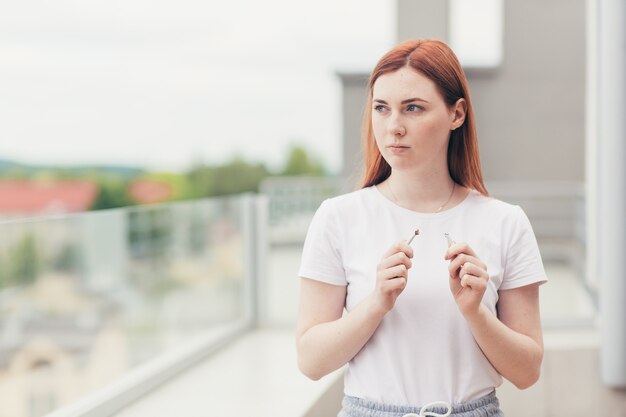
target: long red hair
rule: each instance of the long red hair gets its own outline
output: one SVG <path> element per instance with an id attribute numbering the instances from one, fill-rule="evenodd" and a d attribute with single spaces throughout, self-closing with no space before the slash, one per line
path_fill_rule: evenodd
<path id="1" fill-rule="evenodd" d="M 467 104 L 466 116 L 463 124 L 451 132 L 447 154 L 448 167 L 451 178 L 457 183 L 475 190 L 487 197 L 488 193 L 483 182 L 476 131 L 474 114 L 470 98 L 468 84 L 463 70 L 454 52 L 444 43 L 437 40 L 426 39 L 406 41 L 396 46 L 380 59 L 371 74 L 368 85 L 368 100 L 363 119 L 362 134 L 362 144 L 364 155 L 365 171 L 360 186 L 362 188 L 379 184 L 391 175 L 391 168 L 381 155 L 374 137 L 371 120 L 372 114 L 372 96 L 374 83 L 381 75 L 399 70 L 404 67 L 409 66 L 434 82 L 448 106 L 453 106 L 459 98 L 464 98 Z"/>

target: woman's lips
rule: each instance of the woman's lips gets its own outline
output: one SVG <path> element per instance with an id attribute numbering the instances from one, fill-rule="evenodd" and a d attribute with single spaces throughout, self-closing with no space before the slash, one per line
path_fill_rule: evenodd
<path id="1" fill-rule="evenodd" d="M 405 152 L 410 149 L 408 146 L 398 145 L 391 145 L 387 147 L 389 148 L 390 152 L 395 153 L 401 153 Z"/>

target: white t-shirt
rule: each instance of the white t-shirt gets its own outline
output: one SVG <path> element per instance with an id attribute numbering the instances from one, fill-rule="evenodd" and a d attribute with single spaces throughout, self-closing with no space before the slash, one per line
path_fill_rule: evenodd
<path id="1" fill-rule="evenodd" d="M 499 290 L 511 289 L 547 280 L 535 237 L 528 219 L 521 208 L 471 191 L 459 205 L 438 213 L 418 213 L 394 204 L 374 186 L 325 200 L 319 207 L 309 227 L 303 250 L 299 276 L 337 285 L 347 285 L 346 308 L 348 312 L 375 289 L 376 267 L 385 252 L 397 241 L 410 238 L 419 227 L 420 233 L 411 244 L 414 254 L 406 288 L 399 296 L 393 309 L 387 313 L 380 325 L 361 351 L 350 361 L 345 378 L 344 394 L 388 404 L 401 405 L 422 405 L 433 401 L 464 402 L 486 395 L 502 383 L 502 378 L 480 350 L 454 300 L 449 287 L 448 262 L 444 258 L 448 245 L 443 233 L 448 233 L 455 242 L 466 242 L 487 266 L 490 280 L 482 301 L 495 315 Z"/>

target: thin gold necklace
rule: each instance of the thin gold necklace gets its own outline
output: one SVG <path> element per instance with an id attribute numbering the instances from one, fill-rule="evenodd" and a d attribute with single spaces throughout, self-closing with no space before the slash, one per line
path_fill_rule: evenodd
<path id="1" fill-rule="evenodd" d="M 447 200 L 435 211 L 434 212 L 435 214 L 440 212 L 450 201 L 452 197 L 455 190 L 456 184 L 457 183 L 453 181 L 453 187 L 451 192 Z M 395 195 L 391 186 L 391 181 L 387 180 L 388 187 L 396 204 L 401 205 Z"/>

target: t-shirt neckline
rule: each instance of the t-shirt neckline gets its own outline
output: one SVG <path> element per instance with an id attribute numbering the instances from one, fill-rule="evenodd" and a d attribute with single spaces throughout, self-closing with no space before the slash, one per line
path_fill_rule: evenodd
<path id="1" fill-rule="evenodd" d="M 477 191 L 471 189 L 470 190 L 462 201 L 454 207 L 436 213 L 418 212 L 401 206 L 389 199 L 379 190 L 377 185 L 370 186 L 372 187 L 374 193 L 387 205 L 399 212 L 423 218 L 429 218 L 446 217 L 454 213 L 467 204 L 470 199 Z"/>

